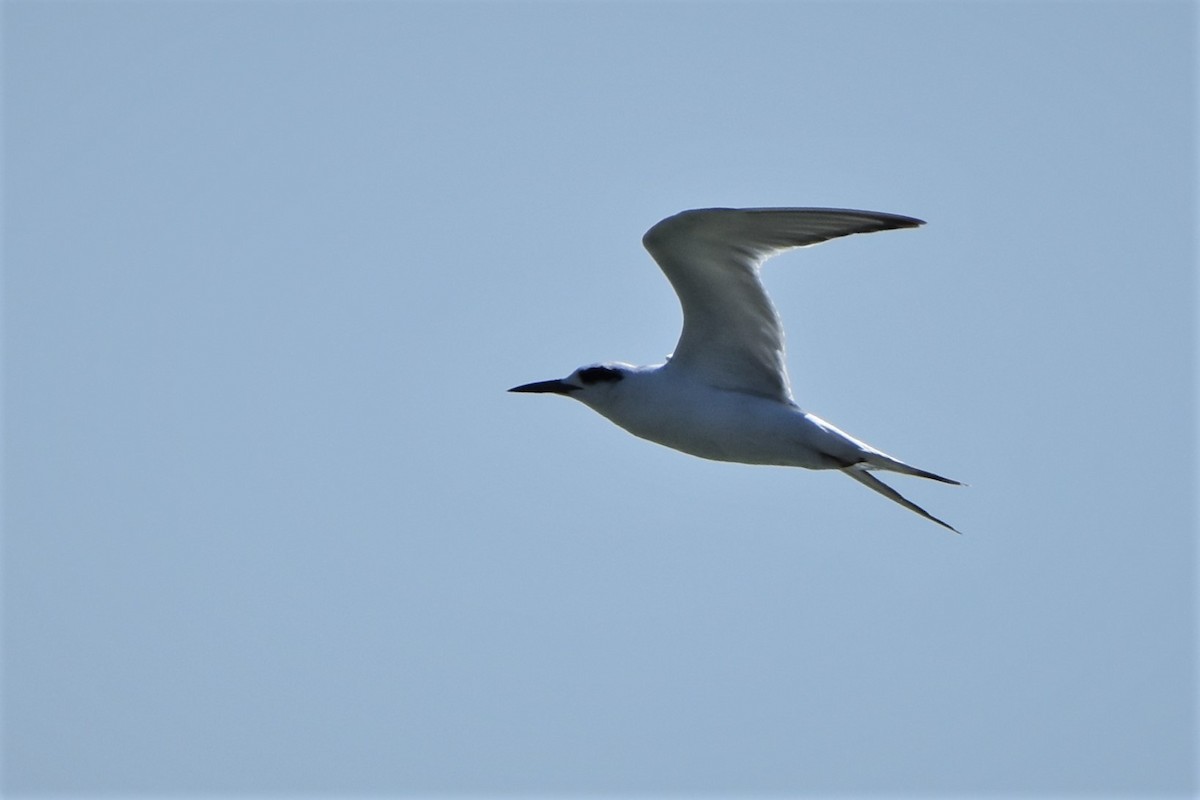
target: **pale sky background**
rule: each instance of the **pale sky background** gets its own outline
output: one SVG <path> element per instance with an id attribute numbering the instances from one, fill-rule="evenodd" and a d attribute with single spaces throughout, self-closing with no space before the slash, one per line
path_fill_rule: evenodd
<path id="1" fill-rule="evenodd" d="M 1196 4 L 1185 2 L 766 3 L 10 2 L 3 3 L 4 273 L 3 790 L 7 796 L 255 795 L 1190 796 L 1196 791 Z M 927 227 L 842 240 L 771 261 L 765 277 L 788 328 L 793 385 L 800 405 L 909 462 L 971 483 L 965 489 L 898 477 L 899 490 L 964 531 L 958 538 L 839 475 L 704 462 L 633 438 L 572 401 L 504 392 L 596 360 L 659 362 L 678 336 L 677 300 L 639 242 L 649 225 L 684 208 L 712 206 L 837 205 L 921 216 Z"/>

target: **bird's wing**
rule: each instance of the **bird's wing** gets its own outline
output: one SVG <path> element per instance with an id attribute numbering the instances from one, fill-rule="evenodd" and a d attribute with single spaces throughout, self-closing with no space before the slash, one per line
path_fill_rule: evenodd
<path id="1" fill-rule="evenodd" d="M 668 278 L 679 297 L 684 317 L 683 330 L 669 363 L 672 368 L 685 368 L 706 382 L 717 387 L 780 399 L 791 399 L 784 357 L 784 336 L 779 317 L 760 280 L 759 267 L 768 257 L 782 250 L 810 245 L 850 234 L 920 226 L 922 220 L 879 212 L 817 208 L 768 209 L 707 209 L 686 211 L 658 222 L 643 236 L 643 243 Z"/>

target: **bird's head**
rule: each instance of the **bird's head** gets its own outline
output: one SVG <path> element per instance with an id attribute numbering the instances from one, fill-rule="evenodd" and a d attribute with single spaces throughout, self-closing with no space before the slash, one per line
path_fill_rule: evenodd
<path id="1" fill-rule="evenodd" d="M 629 365 L 618 363 L 606 363 L 583 366 L 577 369 L 565 378 L 530 383 L 511 388 L 509 392 L 528 393 L 551 393 L 569 396 L 591 407 L 602 406 L 611 403 L 622 381 L 635 370 Z"/>

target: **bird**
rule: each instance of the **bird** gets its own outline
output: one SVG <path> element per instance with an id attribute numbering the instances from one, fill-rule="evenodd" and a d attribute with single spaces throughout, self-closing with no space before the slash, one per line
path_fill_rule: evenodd
<path id="1" fill-rule="evenodd" d="M 640 367 L 621 362 L 592 363 L 578 368 L 565 378 L 526 383 L 507 390 L 516 393 L 551 393 L 575 399 L 635 436 L 696 456 L 718 461 L 840 471 L 883 496 L 957 534 L 959 530 L 915 504 L 871 473 L 881 470 L 956 485 L 965 484 L 906 463 L 854 437 L 799 406 L 794 400 L 786 365 L 783 325 L 759 275 L 763 262 L 782 251 L 809 246 L 848 235 L 920 227 L 925 221 L 892 213 L 834 208 L 710 208 L 687 210 L 657 222 L 644 235 L 643 244 L 677 293 L 683 314 L 683 328 L 673 353 L 661 364 Z"/>

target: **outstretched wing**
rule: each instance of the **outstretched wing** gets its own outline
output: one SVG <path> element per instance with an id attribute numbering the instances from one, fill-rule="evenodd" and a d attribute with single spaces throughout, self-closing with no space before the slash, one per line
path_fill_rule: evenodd
<path id="1" fill-rule="evenodd" d="M 643 243 L 668 278 L 680 300 L 684 315 L 683 331 L 669 363 L 670 368 L 690 370 L 700 379 L 717 387 L 785 400 L 791 397 L 784 357 L 784 336 L 779 317 L 759 278 L 760 264 L 781 250 L 811 245 L 850 234 L 920 226 L 924 221 L 899 215 L 867 211 L 810 208 L 768 209 L 707 209 L 686 211 L 658 222 L 643 236 Z"/>

